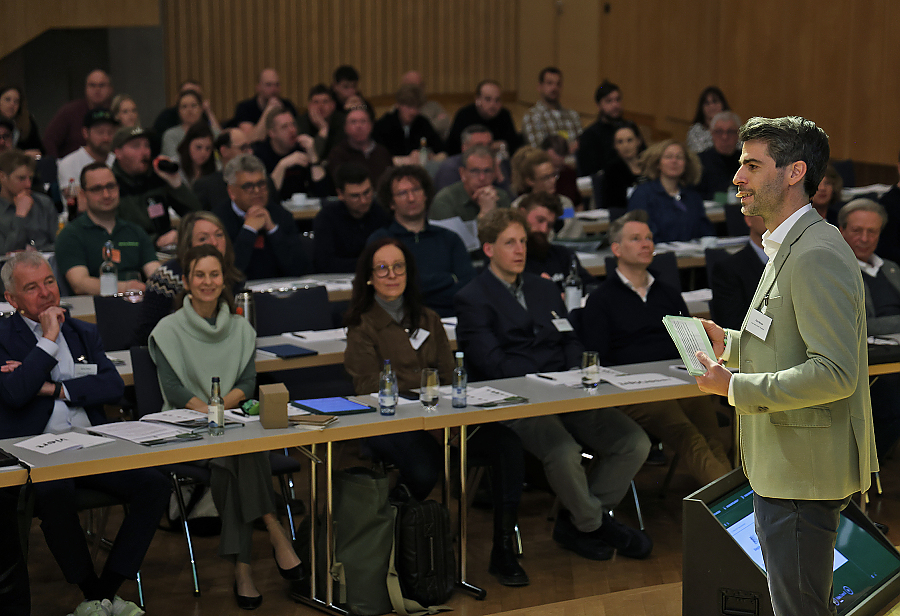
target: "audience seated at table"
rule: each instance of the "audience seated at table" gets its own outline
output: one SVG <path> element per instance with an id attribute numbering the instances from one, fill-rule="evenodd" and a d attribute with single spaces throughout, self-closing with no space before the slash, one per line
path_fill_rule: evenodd
<path id="1" fill-rule="evenodd" d="M 453 296 L 475 276 L 475 271 L 468 253 L 460 237 L 452 231 L 432 224 L 428 221 L 429 211 L 434 195 L 430 177 L 423 167 L 410 165 L 392 168 L 383 178 L 378 190 L 378 201 L 392 211 L 394 219 L 389 225 L 373 233 L 368 242 L 385 237 L 393 237 L 402 241 L 415 257 L 419 272 L 419 281 L 425 304 L 443 317 L 453 316 Z"/>
<path id="2" fill-rule="evenodd" d="M 492 138 L 491 130 L 480 124 L 473 124 L 462 130 L 461 137 L 461 153 L 450 156 L 441 162 L 434 175 L 435 190 L 439 191 L 448 186 L 460 181 L 460 172 L 462 153 L 476 145 L 480 145 L 490 148 L 493 154 Z M 509 190 L 509 183 L 511 174 L 510 167 L 510 162 L 508 158 L 502 158 L 498 161 L 495 155 L 495 171 L 494 186 L 500 189 Z"/>
<path id="3" fill-rule="evenodd" d="M 762 245 L 762 235 L 767 231 L 761 216 L 743 216 L 749 231 L 749 240 L 746 246 L 736 253 L 725 258 L 714 265 L 711 274 L 710 285 L 712 292 L 710 307 L 712 319 L 723 327 L 739 330 L 747 313 L 763 272 L 764 267 L 768 260 Z"/>
<path id="4" fill-rule="evenodd" d="M 702 167 L 702 177 L 696 188 L 704 200 L 716 200 L 717 195 L 721 193 L 736 193 L 736 188 L 732 182 L 735 174 L 740 166 L 740 151 L 737 147 L 738 143 L 738 130 L 741 124 L 739 117 L 731 111 L 724 111 L 717 114 L 710 122 L 710 131 L 714 145 L 698 154 Z"/>
<path id="5" fill-rule="evenodd" d="M 583 207 L 583 198 L 577 184 L 577 171 L 565 161 L 568 155 L 569 142 L 559 134 L 549 135 L 542 140 L 539 147 L 549 155 L 557 174 L 556 193 L 570 199 L 578 212 Z"/>
<path id="6" fill-rule="evenodd" d="M 384 173 L 392 164 L 392 158 L 389 151 L 383 146 L 372 140 L 373 120 L 371 109 L 364 105 L 356 105 L 346 110 L 346 114 L 341 115 L 345 118 L 343 126 L 344 138 L 331 149 L 326 162 L 326 167 L 332 180 L 335 176 L 337 169 L 344 164 L 351 162 L 357 163 L 367 168 L 371 182 L 376 186 Z"/>
<path id="7" fill-rule="evenodd" d="M 287 108 L 279 107 L 268 111 L 266 122 L 266 139 L 252 144 L 253 154 L 262 161 L 277 191 L 277 199 L 286 200 L 296 193 L 325 196 L 328 192 L 325 180 L 325 171 L 318 156 L 313 138 L 305 134 L 299 136 L 295 117 Z"/>
<path id="8" fill-rule="evenodd" d="M 213 133 L 207 125 L 201 121 L 189 127 L 177 149 L 177 155 L 181 168 L 180 172 L 182 180 L 187 186 L 192 187 L 195 182 L 205 176 L 210 175 L 216 172 L 216 161 L 213 152 Z"/>
<path id="9" fill-rule="evenodd" d="M 465 221 L 476 220 L 495 208 L 507 208 L 510 204 L 509 194 L 505 190 L 495 187 L 496 171 L 495 159 L 490 149 L 485 146 L 472 146 L 462 154 L 459 167 L 460 181 L 444 188 L 437 193 L 428 217 L 437 220 L 458 217 Z"/>
<path id="10" fill-rule="evenodd" d="M 881 205 L 869 199 L 854 199 L 841 208 L 838 218 L 838 227 L 859 262 L 865 289 L 866 323 L 869 336 L 900 333 L 900 264 L 880 257 L 875 251 L 887 219 L 887 213 Z M 879 375 L 870 385 L 874 431 L 879 459 L 885 459 L 891 452 L 900 438 L 900 373 Z"/>
<path id="11" fill-rule="evenodd" d="M 816 192 L 811 199 L 812 206 L 824 219 L 833 224 L 837 225 L 837 217 L 843 203 L 841 196 L 843 188 L 843 179 L 830 162 L 826 167 L 825 175 L 821 181 Z"/>
<path id="12" fill-rule="evenodd" d="M 74 293 L 78 295 L 100 295 L 100 267 L 103 261 L 103 249 L 106 242 L 111 240 L 113 247 L 112 259 L 117 268 L 118 280 L 117 292 L 142 291 L 146 288 L 143 280 L 152 275 L 159 266 L 151 239 L 139 226 L 120 217 L 119 212 L 119 189 L 112 171 L 102 161 L 88 164 L 81 172 L 80 195 L 86 204 L 87 210 L 64 227 L 57 237 L 56 248 L 56 257 L 58 269 L 65 278 Z"/>
<path id="13" fill-rule="evenodd" d="M 564 280 L 569 274 L 573 258 L 577 266 L 577 271 L 583 285 L 595 284 L 595 278 L 584 269 L 574 251 L 561 244 L 551 242 L 550 238 L 556 222 L 563 212 L 559 195 L 545 192 L 531 192 L 519 198 L 517 208 L 525 214 L 528 227 L 526 271 L 551 280 L 563 291 Z"/>
<path id="14" fill-rule="evenodd" d="M 114 134 L 112 147 L 116 157 L 112 170 L 119 187 L 120 216 L 125 220 L 135 223 L 148 233 L 158 249 L 177 243 L 177 233 L 173 227 L 168 212 L 171 207 L 179 216 L 200 209 L 199 203 L 178 172 L 163 171 L 159 166 L 164 157 L 151 160 L 151 147 L 147 131 L 139 127 L 122 127 Z"/>
<path id="15" fill-rule="evenodd" d="M 485 79 L 476 86 L 474 102 L 459 109 L 455 115 L 446 142 L 448 155 L 461 153 L 462 131 L 469 126 L 476 124 L 485 126 L 492 133 L 493 145 L 499 148 L 500 144 L 505 144 L 508 155 L 512 155 L 521 144 L 521 139 L 513 121 L 509 110 L 504 107 L 502 103 L 500 83 L 490 79 Z"/>
<path id="16" fill-rule="evenodd" d="M 18 149 L 12 149 L 0 154 L 0 255 L 30 247 L 42 251 L 53 250 L 58 227 L 56 208 L 47 196 L 31 190 L 36 164 L 34 158 Z"/>
<path id="17" fill-rule="evenodd" d="M 394 238 L 387 237 L 371 242 L 360 256 L 353 284 L 353 293 L 344 324 L 348 327 L 344 365 L 353 382 L 356 395 L 366 395 L 378 391 L 380 373 L 386 360 L 390 360 L 401 392 L 419 388 L 423 368 L 437 368 L 441 385 L 450 385 L 455 364 L 448 339 L 439 316 L 423 304 L 416 282 L 417 274 L 415 259 L 406 245 Z M 484 458 L 489 461 L 494 512 L 494 529 L 489 571 L 508 587 L 528 585 L 528 576 L 518 563 L 515 548 L 515 528 L 524 475 L 521 444 L 518 437 L 507 427 L 497 422 L 470 427 L 468 443 L 470 457 Z M 365 442 L 379 460 L 396 465 L 400 472 L 400 480 L 417 500 L 427 499 L 441 475 L 443 459 L 440 444 L 428 432 L 418 431 L 370 437 Z"/>
<path id="18" fill-rule="evenodd" d="M 2 85 L 0 89 L 0 119 L 5 119 L 13 124 L 12 137 L 9 146 L 26 152 L 33 156 L 37 154 L 43 154 L 43 147 L 38 126 L 34 116 L 29 110 L 26 97 L 22 88 L 12 85 Z"/>
<path id="19" fill-rule="evenodd" d="M 587 127 L 579 138 L 579 144 L 576 154 L 578 177 L 591 176 L 602 170 L 612 161 L 615 154 L 613 139 L 614 134 L 622 119 L 622 96 L 619 86 L 605 79 L 595 90 L 594 99 L 598 107 L 598 116 L 596 122 Z"/>
<path id="20" fill-rule="evenodd" d="M 355 271 L 357 261 L 371 234 L 391 223 L 391 217 L 383 207 L 373 203 L 374 190 L 366 169 L 355 163 L 347 163 L 338 169 L 335 176 L 335 187 L 340 202 L 325 204 L 313 219 L 314 249 L 314 266 L 317 273 L 351 273 Z"/>
<path id="21" fill-rule="evenodd" d="M 698 154 L 703 151 L 713 146 L 710 121 L 720 112 L 731 110 L 723 92 L 718 87 L 710 86 L 702 91 L 697 103 L 693 123 L 688 131 L 686 143 L 688 149 Z"/>
<path id="22" fill-rule="evenodd" d="M 190 248 L 207 244 L 216 248 L 223 256 L 226 279 L 232 281 L 234 285 L 228 289 L 234 295 L 241 289 L 244 278 L 243 274 L 234 266 L 235 257 L 232 243 L 221 220 L 211 212 L 200 211 L 190 213 L 181 219 L 179 226 L 179 240 L 175 256 L 161 265 L 148 279 L 142 300 L 141 321 L 135 332 L 135 339 L 130 345 L 146 345 L 150 333 L 160 320 L 175 310 L 175 302 L 184 290 L 181 262 Z"/>
<path id="23" fill-rule="evenodd" d="M 200 122 L 206 123 L 215 137 L 221 132 L 221 127 L 213 114 L 208 102 L 205 102 L 199 92 L 193 89 L 186 89 L 179 94 L 176 105 L 180 123 L 166 130 L 162 135 L 161 155 L 175 157 L 178 152 L 178 147 L 190 127 Z"/>
<path id="24" fill-rule="evenodd" d="M 255 362 L 256 334 L 248 320 L 234 313 L 234 304 L 229 290 L 237 281 L 226 277 L 226 263 L 221 253 L 212 244 L 189 248 L 182 260 L 184 294 L 179 298 L 184 302 L 178 311 L 162 319 L 152 332 L 149 341 L 150 354 L 157 366 L 164 402 L 163 409 L 184 408 L 206 412 L 212 377 L 219 377 L 225 409 L 235 408 L 254 393 L 256 376 Z M 267 451 L 208 460 L 211 473 L 210 487 L 222 524 L 218 554 L 234 563 L 234 594 L 239 608 L 254 609 L 262 603 L 262 597 L 254 582 L 251 567 L 253 521 L 261 519 L 268 532 L 276 564 L 282 576 L 289 581 L 292 597 L 303 592 L 301 564 L 287 533 L 276 517 L 269 456 Z"/>
<path id="25" fill-rule="evenodd" d="M 583 348 L 574 333 L 561 322 L 568 314 L 555 283 L 525 271 L 527 224 L 524 214 L 516 209 L 496 209 L 479 222 L 479 240 L 490 264 L 455 297 L 458 344 L 465 353 L 471 381 L 522 376 L 530 373 L 567 370 L 580 365 Z M 541 460 L 549 483 L 561 503 L 552 538 L 564 548 L 591 560 L 609 560 L 617 549 L 620 556 L 644 558 L 651 554 L 652 542 L 644 532 L 628 527 L 608 514 L 626 494 L 632 478 L 645 461 L 651 444 L 639 425 L 613 407 L 594 410 L 518 419 L 505 422 L 521 439 L 524 448 Z M 595 462 L 587 474 L 582 464 L 582 446 L 589 446 Z"/>
<path id="26" fill-rule="evenodd" d="M 611 210 L 611 218 L 615 213 L 620 214 L 627 208 L 629 198 L 634 188 L 644 179 L 641 157 L 646 148 L 643 138 L 637 126 L 628 122 L 623 122 L 615 130 L 613 134 L 613 144 L 615 155 L 606 166 L 601 183 L 599 207 Z"/>
<path id="27" fill-rule="evenodd" d="M 394 164 L 417 164 L 419 160 L 419 151 L 423 139 L 428 152 L 428 158 L 431 159 L 444 152 L 444 143 L 430 122 L 420 111 L 425 102 L 424 92 L 417 86 L 406 84 L 400 86 L 395 96 L 396 107 L 382 116 L 374 125 L 372 135 L 374 140 L 385 147 L 394 158 Z M 437 160 L 444 158 L 440 155 Z"/>
<path id="28" fill-rule="evenodd" d="M 651 361 L 671 360 L 680 365 L 679 354 L 662 321 L 665 315 L 689 316 L 688 309 L 678 290 L 655 278 L 648 270 L 653 260 L 654 243 L 645 212 L 637 210 L 627 213 L 610 224 L 609 233 L 612 251 L 617 259 L 617 267 L 588 299 L 582 317 L 584 327 L 581 336 L 585 348 L 590 351 L 597 351 L 601 365 L 612 366 Z M 672 401 L 654 402 L 621 406 L 621 410 L 680 457 L 680 461 L 702 487 L 732 470 L 725 446 L 719 437 L 716 410 L 720 405 L 714 397 L 705 396 Z"/>
<path id="29" fill-rule="evenodd" d="M 700 179 L 702 169 L 696 154 L 685 149 L 681 143 L 673 139 L 667 139 L 648 148 L 642 156 L 643 173 L 650 181 L 637 185 L 628 201 L 628 211 L 640 209 L 648 212 L 648 224 L 657 242 L 685 241 L 715 235 L 715 230 L 707 217 L 701 196 L 693 187 Z"/>
<path id="30" fill-rule="evenodd" d="M 310 259 L 306 254 L 292 216 L 274 199 L 270 197 L 265 169 L 262 162 L 251 154 L 241 154 L 230 161 L 224 170 L 223 174 L 231 201 L 226 204 L 220 204 L 213 213 L 222 221 L 234 246 L 236 267 L 250 280 L 276 277 L 301 275 L 313 271 Z"/>
<path id="31" fill-rule="evenodd" d="M 223 204 L 227 204 L 230 200 L 224 179 L 222 169 L 217 169 L 211 173 L 198 178 L 191 187 L 203 210 L 210 211 Z M 227 128 L 220 133 L 213 143 L 213 148 L 217 156 L 219 164 L 223 169 L 233 158 L 240 154 L 252 152 L 252 147 L 244 132 L 236 128 Z"/>
<path id="32" fill-rule="evenodd" d="M 0 439 L 67 432 L 74 427 L 86 428 L 106 422 L 103 405 L 118 402 L 125 386 L 112 362 L 106 357 L 96 326 L 71 317 L 60 305 L 59 289 L 49 264 L 39 252 L 28 251 L 15 254 L 4 265 L 0 273 L 6 291 L 5 298 L 17 311 L 0 322 Z M 116 596 L 123 581 L 136 578 L 172 491 L 165 475 L 152 468 L 84 476 L 29 484 L 34 497 L 34 515 L 39 518 L 46 543 L 68 583 L 78 585 L 85 600 L 73 610 L 75 614 L 119 614 L 137 616 L 144 613 L 133 603 Z M 89 489 L 111 495 L 127 504 L 126 513 L 101 572 L 97 575 L 76 508 L 78 489 Z"/>

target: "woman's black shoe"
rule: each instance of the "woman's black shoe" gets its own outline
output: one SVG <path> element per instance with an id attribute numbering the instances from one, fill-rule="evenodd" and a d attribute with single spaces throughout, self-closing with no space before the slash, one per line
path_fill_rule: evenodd
<path id="1" fill-rule="evenodd" d="M 275 559 L 276 565 L 282 578 L 291 581 L 303 579 L 303 574 L 301 569 L 302 565 L 302 562 L 295 566 L 289 569 L 285 569 L 281 568 L 277 561 L 274 548 L 273 549 L 273 559 Z"/>
<path id="2" fill-rule="evenodd" d="M 233 590 L 237 605 L 242 609 L 247 610 L 255 610 L 261 605 L 263 597 L 260 595 L 255 597 L 243 596 L 238 593 L 236 581 L 233 586 Z"/>

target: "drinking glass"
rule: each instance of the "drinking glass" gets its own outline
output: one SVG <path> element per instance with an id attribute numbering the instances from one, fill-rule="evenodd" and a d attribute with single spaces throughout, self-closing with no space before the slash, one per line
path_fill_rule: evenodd
<path id="1" fill-rule="evenodd" d="M 584 389 L 590 393 L 594 393 L 599 385 L 600 379 L 600 370 L 598 353 L 593 351 L 584 351 L 582 357 L 582 385 Z"/>
<path id="2" fill-rule="evenodd" d="M 424 407 L 426 412 L 435 412 L 439 402 L 439 383 L 438 370 L 434 368 L 426 368 L 422 370 L 420 385 L 420 401 Z"/>

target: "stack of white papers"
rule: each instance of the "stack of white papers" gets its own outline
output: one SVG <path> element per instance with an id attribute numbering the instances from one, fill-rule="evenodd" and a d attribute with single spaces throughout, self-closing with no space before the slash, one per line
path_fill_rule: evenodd
<path id="1" fill-rule="evenodd" d="M 466 394 L 468 406 L 495 405 L 507 403 L 514 403 L 522 398 L 514 394 L 488 386 L 481 387 L 468 387 Z M 444 386 L 439 388 L 440 393 L 445 400 L 452 400 L 452 386 Z"/>
<path id="2" fill-rule="evenodd" d="M 19 447 L 31 451 L 44 454 L 50 454 L 62 451 L 75 450 L 105 443 L 112 442 L 113 439 L 75 432 L 69 432 L 61 434 L 43 434 L 15 443 Z"/>
<path id="3" fill-rule="evenodd" d="M 545 372 L 525 375 L 529 378 L 548 384 L 578 388 L 582 388 L 582 372 L 579 368 L 575 370 L 555 372 Z M 607 377 L 623 376 L 625 373 L 605 367 L 599 366 L 598 369 L 601 380 L 607 380 Z"/>
<path id="4" fill-rule="evenodd" d="M 162 423 L 138 421 L 123 421 L 93 426 L 90 432 L 113 437 L 148 446 L 192 440 L 198 440 L 202 437 L 185 428 Z"/>
<path id="5" fill-rule="evenodd" d="M 347 328 L 334 328 L 336 329 L 316 330 L 308 330 L 282 333 L 282 336 L 292 339 L 297 339 L 309 342 L 318 342 L 346 340 Z"/>

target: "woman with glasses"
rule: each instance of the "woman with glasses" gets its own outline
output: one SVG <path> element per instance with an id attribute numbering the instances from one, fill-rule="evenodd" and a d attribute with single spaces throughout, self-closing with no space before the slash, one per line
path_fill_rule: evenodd
<path id="1" fill-rule="evenodd" d="M 715 234 L 714 227 L 707 217 L 701 195 L 693 188 L 701 178 L 702 167 L 696 154 L 674 139 L 667 139 L 648 148 L 641 157 L 644 175 L 650 180 L 637 186 L 628 201 L 628 211 L 640 209 L 648 212 L 648 222 L 655 242 L 687 241 Z"/>
<path id="2" fill-rule="evenodd" d="M 207 244 L 213 246 L 223 255 L 226 278 L 232 282 L 229 290 L 234 294 L 242 287 L 243 275 L 234 267 L 234 251 L 230 240 L 220 219 L 212 213 L 204 211 L 189 212 L 181 220 L 178 231 L 178 240 L 175 257 L 162 264 L 147 281 L 142 303 L 142 322 L 136 333 L 135 345 L 146 345 L 149 334 L 161 319 L 173 312 L 176 298 L 184 291 L 182 276 L 181 261 L 190 248 Z"/>
<path id="3" fill-rule="evenodd" d="M 530 146 L 526 146 L 519 149 L 511 159 L 511 189 L 519 196 L 512 202 L 511 207 L 517 207 L 524 195 L 533 192 L 545 192 L 551 194 L 556 194 L 556 184 L 559 177 L 559 172 L 553 163 L 550 156 L 546 151 Z M 573 203 L 567 196 L 559 195 L 564 210 L 574 208 Z"/>
<path id="4" fill-rule="evenodd" d="M 371 242 L 362 253 L 358 262 L 349 309 L 344 322 L 348 328 L 344 367 L 352 378 L 356 394 L 363 395 L 378 391 L 380 374 L 385 360 L 390 360 L 401 392 L 419 388 L 421 372 L 424 368 L 437 368 L 441 384 L 451 384 L 454 365 L 450 345 L 439 315 L 423 305 L 418 289 L 417 270 L 411 252 L 402 242 L 394 238 L 383 238 Z M 494 504 L 494 537 L 489 570 L 503 585 L 520 586 L 529 584 L 527 575 L 518 563 L 514 548 L 517 513 L 523 478 L 522 450 L 518 437 L 502 424 L 484 424 L 472 432 L 468 441 L 471 456 L 485 458 L 490 466 Z M 400 471 L 400 481 L 406 485 L 415 499 L 423 500 L 428 497 L 440 477 L 443 459 L 440 444 L 425 430 L 367 438 L 366 443 L 378 459 L 396 465 Z"/>

